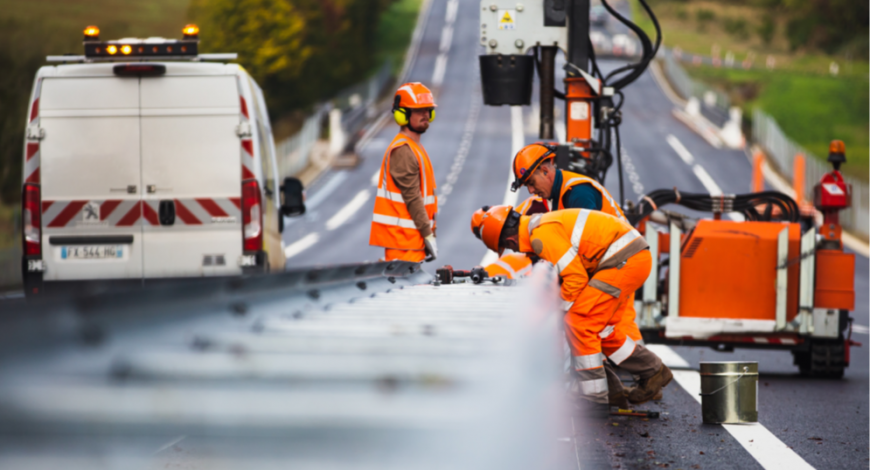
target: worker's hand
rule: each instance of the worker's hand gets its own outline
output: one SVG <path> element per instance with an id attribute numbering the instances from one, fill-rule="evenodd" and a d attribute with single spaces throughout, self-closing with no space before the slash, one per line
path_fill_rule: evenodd
<path id="1" fill-rule="evenodd" d="M 425 261 L 428 262 L 434 261 L 438 256 L 438 252 L 436 239 L 433 233 L 424 238 L 425 250 L 427 254 Z"/>

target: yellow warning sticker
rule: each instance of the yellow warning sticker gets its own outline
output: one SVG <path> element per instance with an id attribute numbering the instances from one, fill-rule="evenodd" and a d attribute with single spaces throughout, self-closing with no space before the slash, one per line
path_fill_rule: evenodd
<path id="1" fill-rule="evenodd" d="M 507 10 L 499 10 L 498 13 L 499 20 L 498 23 L 498 30 L 514 30 L 516 25 L 515 21 L 516 17 L 516 9 L 509 9 Z"/>

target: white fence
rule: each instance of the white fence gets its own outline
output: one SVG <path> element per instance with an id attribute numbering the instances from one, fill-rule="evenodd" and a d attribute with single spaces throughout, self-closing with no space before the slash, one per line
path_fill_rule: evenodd
<path id="1" fill-rule="evenodd" d="M 756 108 L 753 114 L 753 139 L 764 148 L 781 174 L 789 178 L 793 178 L 794 159 L 796 155 L 803 154 L 806 162 L 804 195 L 808 198 L 812 198 L 813 188 L 820 180 L 823 175 L 831 170 L 831 165 L 817 158 L 786 136 L 773 118 Z M 848 176 L 844 176 L 845 180 L 852 185 L 852 207 L 841 212 L 840 221 L 844 229 L 867 238 L 870 226 L 870 191 L 867 183 Z"/>
<path id="2" fill-rule="evenodd" d="M 726 114 L 730 107 L 730 100 L 727 94 L 706 85 L 691 78 L 685 71 L 675 56 L 673 51 L 662 47 L 659 54 L 662 59 L 664 71 L 672 85 L 681 96 L 685 99 L 695 97 L 708 106 L 717 108 Z"/>
<path id="3" fill-rule="evenodd" d="M 326 107 L 321 105 L 317 109 L 313 114 L 306 119 L 300 131 L 296 134 L 276 144 L 279 173 L 282 177 L 295 175 L 302 171 L 308 164 L 310 152 L 320 135 L 321 129 L 321 124 Z"/>

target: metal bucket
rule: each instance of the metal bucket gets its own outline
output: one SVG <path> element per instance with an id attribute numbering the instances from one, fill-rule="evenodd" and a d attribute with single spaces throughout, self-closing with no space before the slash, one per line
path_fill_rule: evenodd
<path id="1" fill-rule="evenodd" d="M 758 362 L 701 362 L 700 367 L 703 422 L 707 424 L 757 423 L 758 419 L 757 397 L 758 393 Z"/>

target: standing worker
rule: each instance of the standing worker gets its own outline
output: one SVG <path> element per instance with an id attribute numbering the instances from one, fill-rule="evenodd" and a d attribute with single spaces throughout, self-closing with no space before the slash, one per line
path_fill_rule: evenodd
<path id="1" fill-rule="evenodd" d="M 521 186 L 526 186 L 530 193 L 549 201 L 553 210 L 574 209 L 585 209 L 601 211 L 623 221 L 627 221 L 620 207 L 607 190 L 594 178 L 556 168 L 555 164 L 555 155 L 556 147 L 542 143 L 534 143 L 523 148 L 514 158 L 513 169 L 515 180 L 511 186 L 512 191 L 517 191 Z M 635 321 L 636 315 L 634 304 L 634 290 L 630 298 L 620 306 L 619 314 L 623 320 L 618 327 L 636 343 L 642 343 L 642 336 Z M 628 394 L 615 371 L 607 363 L 605 369 L 607 373 L 611 404 L 620 407 L 627 407 Z M 651 399 L 662 399 L 659 394 Z"/>
<path id="2" fill-rule="evenodd" d="M 392 111 L 395 122 L 400 126 L 400 130 L 385 152 L 381 166 L 370 234 L 370 245 L 385 247 L 385 261 L 400 260 L 417 262 L 435 260 L 438 254 L 435 232 L 435 220 L 438 204 L 435 194 L 436 182 L 432 165 L 428 155 L 420 142 L 420 138 L 434 119 L 436 105 L 431 91 L 420 82 L 403 84 L 395 93 Z"/>
<path id="3" fill-rule="evenodd" d="M 593 416 L 606 416 L 609 411 L 608 382 L 604 366 L 605 357 L 621 368 L 639 377 L 638 385 L 629 391 L 629 400 L 636 403 L 644 402 L 659 394 L 674 376 L 657 356 L 627 335 L 619 326 L 622 321 L 620 314 L 626 312 L 621 307 L 646 280 L 651 270 L 651 257 L 645 239 L 627 223 L 603 212 L 580 209 L 571 209 L 523 217 L 509 206 L 495 206 L 485 213 L 480 228 L 481 238 L 488 248 L 500 253 L 506 248 L 521 252 L 532 252 L 556 266 L 561 279 L 561 295 L 566 313 L 564 318 L 566 335 L 571 351 L 576 378 L 571 391 L 584 399 L 578 404 Z"/>

